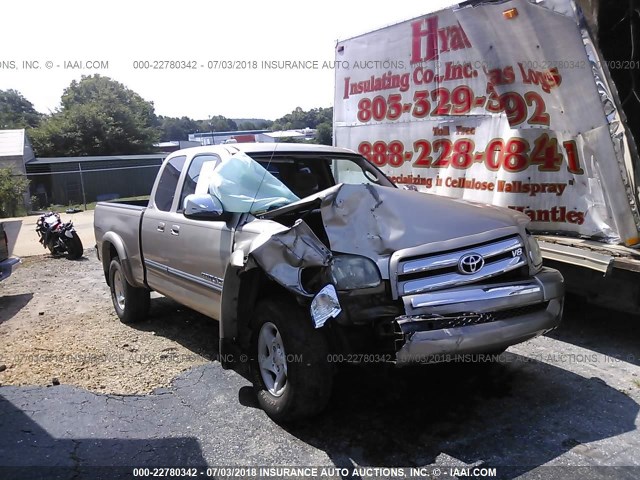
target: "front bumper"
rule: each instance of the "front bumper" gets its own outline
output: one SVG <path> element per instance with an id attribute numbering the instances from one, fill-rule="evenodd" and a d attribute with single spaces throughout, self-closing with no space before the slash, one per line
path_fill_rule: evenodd
<path id="1" fill-rule="evenodd" d="M 7 259 L 0 262 L 0 281 L 4 280 L 9 277 L 12 273 L 18 266 L 21 262 L 21 259 L 17 257 L 11 257 Z"/>
<path id="2" fill-rule="evenodd" d="M 499 284 L 463 287 L 403 298 L 407 315 L 395 319 L 403 336 L 396 357 L 397 365 L 441 361 L 457 355 L 495 352 L 546 333 L 559 325 L 562 315 L 564 296 L 564 283 L 562 275 L 556 270 L 545 268 L 528 280 Z"/>

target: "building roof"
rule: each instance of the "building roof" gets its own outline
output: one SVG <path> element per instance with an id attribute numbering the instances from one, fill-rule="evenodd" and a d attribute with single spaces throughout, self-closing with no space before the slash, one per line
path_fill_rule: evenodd
<path id="1" fill-rule="evenodd" d="M 190 137 L 199 138 L 207 137 L 226 136 L 242 135 L 251 134 L 258 134 L 262 133 L 269 132 L 269 130 L 263 129 L 256 129 L 252 130 L 225 131 L 196 132 L 196 133 L 189 134 Z"/>
<path id="2" fill-rule="evenodd" d="M 300 130 L 285 130 L 269 132 L 264 133 L 263 135 L 274 138 L 306 138 L 308 135 L 315 134 L 316 130 L 308 129 L 302 129 Z"/>
<path id="3" fill-rule="evenodd" d="M 168 153 L 160 152 L 155 154 L 129 155 L 88 156 L 70 157 L 60 157 L 38 158 L 28 164 L 31 165 L 43 165 L 63 163 L 83 163 L 90 162 L 113 161 L 128 161 L 164 159 Z"/>
<path id="4" fill-rule="evenodd" d="M 14 129 L 12 130 L 0 130 L 0 157 L 4 157 L 23 156 L 25 148 L 25 129 Z"/>
<path id="5" fill-rule="evenodd" d="M 344 148 L 313 144 L 287 143 L 238 143 L 234 144 L 224 144 L 193 147 L 173 152 L 172 156 L 187 154 L 195 155 L 200 154 L 225 152 L 233 154 L 239 151 L 247 153 L 266 154 L 276 153 L 287 154 L 354 154 L 355 152 Z"/>

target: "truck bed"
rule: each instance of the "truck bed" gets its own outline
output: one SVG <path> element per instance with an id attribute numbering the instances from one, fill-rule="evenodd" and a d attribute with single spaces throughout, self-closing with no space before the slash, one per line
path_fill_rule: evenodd
<path id="1" fill-rule="evenodd" d="M 147 200 L 100 202 L 96 205 L 94 216 L 94 231 L 97 244 L 102 245 L 105 232 L 118 232 L 126 248 L 127 258 L 121 260 L 131 275 L 131 280 L 138 286 L 144 285 L 144 272 L 140 244 L 140 229 L 143 213 L 146 208 Z M 104 252 L 98 252 L 101 258 Z"/>

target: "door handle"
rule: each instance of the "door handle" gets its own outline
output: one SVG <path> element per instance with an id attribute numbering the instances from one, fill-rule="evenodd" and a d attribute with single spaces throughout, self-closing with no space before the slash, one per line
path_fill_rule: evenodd
<path id="1" fill-rule="evenodd" d="M 171 234 L 175 236 L 179 235 L 180 230 L 180 226 L 176 225 L 172 225 L 171 230 Z"/>
<path id="2" fill-rule="evenodd" d="M 164 232 L 165 230 L 165 224 L 166 223 L 162 222 L 158 224 L 157 229 L 158 232 Z"/>

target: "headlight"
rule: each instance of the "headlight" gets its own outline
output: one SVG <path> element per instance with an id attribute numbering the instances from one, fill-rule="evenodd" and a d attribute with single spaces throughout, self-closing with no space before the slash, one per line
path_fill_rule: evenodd
<path id="1" fill-rule="evenodd" d="M 331 271 L 332 279 L 338 290 L 349 290 L 375 287 L 379 285 L 381 281 L 380 273 L 376 264 L 371 260 L 365 257 L 353 255 L 336 255 L 333 259 L 331 267 Z"/>
<path id="2" fill-rule="evenodd" d="M 539 245 L 537 241 L 533 235 L 529 234 L 527 238 L 528 242 L 529 257 L 533 265 L 536 270 L 542 266 L 543 260 L 541 252 Z"/>

